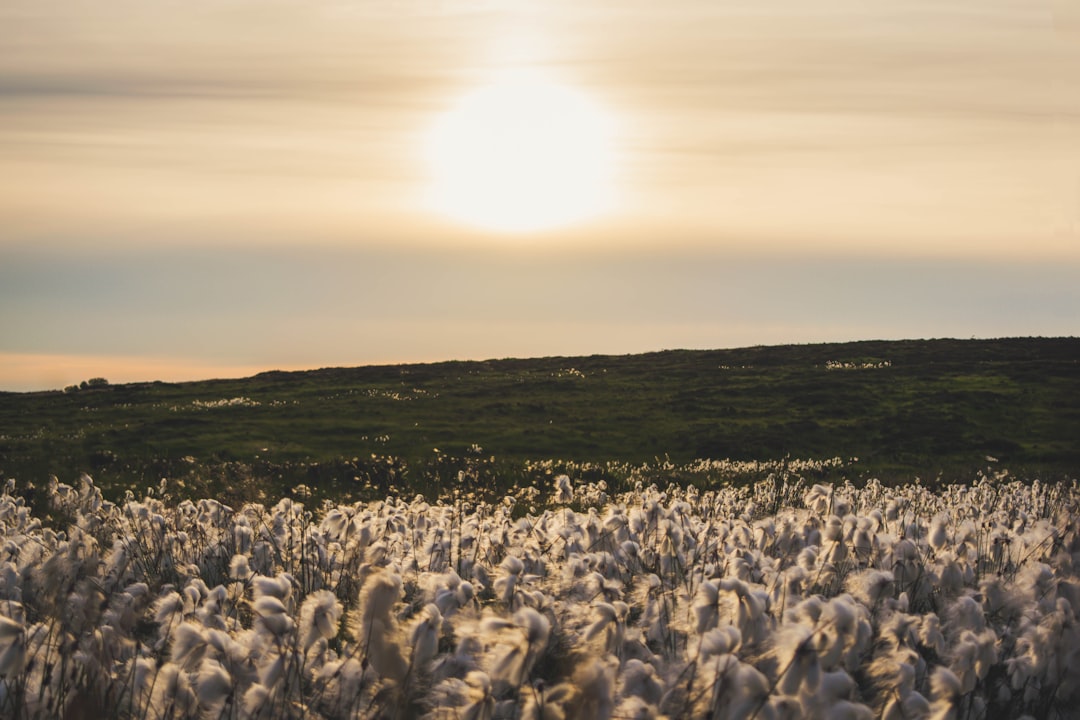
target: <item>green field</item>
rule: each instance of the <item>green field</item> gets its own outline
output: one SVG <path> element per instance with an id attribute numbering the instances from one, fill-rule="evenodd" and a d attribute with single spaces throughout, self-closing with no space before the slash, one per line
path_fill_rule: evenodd
<path id="1" fill-rule="evenodd" d="M 854 479 L 873 475 L 888 480 L 971 478 L 987 465 L 1046 480 L 1075 474 L 1080 467 L 1080 338 L 900 341 L 766 347 L 709 351 L 669 351 L 638 355 L 457 362 L 264 373 L 248 379 L 177 383 L 143 383 L 32 393 L 0 393 L 0 476 L 41 484 L 51 473 L 68 483 L 85 470 L 113 497 L 132 487 L 138 493 L 164 476 L 184 481 L 173 492 L 243 500 L 261 488 L 270 496 L 305 482 L 319 495 L 345 496 L 446 486 L 463 469 L 474 484 L 492 488 L 532 480 L 527 460 L 556 459 L 602 465 L 613 480 L 623 479 L 614 468 L 669 460 L 676 467 L 698 458 L 748 460 L 844 458 L 843 474 Z"/>

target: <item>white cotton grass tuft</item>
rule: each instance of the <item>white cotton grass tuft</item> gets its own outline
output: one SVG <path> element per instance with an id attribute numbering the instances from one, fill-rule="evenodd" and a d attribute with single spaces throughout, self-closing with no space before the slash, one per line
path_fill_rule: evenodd
<path id="1" fill-rule="evenodd" d="M 435 657 L 438 646 L 439 635 L 443 622 L 443 618 L 436 605 L 428 604 L 421 611 L 412 626 L 409 636 L 409 642 L 411 650 L 410 663 L 414 668 L 426 667 Z"/>
<path id="2" fill-rule="evenodd" d="M 480 625 L 481 632 L 488 636 L 495 635 L 498 639 L 499 647 L 491 664 L 490 673 L 491 679 L 501 687 L 517 687 L 527 678 L 534 663 L 547 647 L 550 635 L 550 623 L 546 617 L 532 608 L 524 607 L 516 611 L 511 621 L 490 617 L 486 618 Z"/>
<path id="3" fill-rule="evenodd" d="M 823 707 L 830 707 L 835 701 L 850 699 L 856 687 L 856 683 L 850 675 L 844 669 L 821 673 L 815 694 L 815 699 L 819 701 Z"/>
<path id="4" fill-rule="evenodd" d="M 300 608 L 299 621 L 299 637 L 301 649 L 306 652 L 320 639 L 329 640 L 335 637 L 338 631 L 338 623 L 342 614 L 342 605 L 331 591 L 323 589 L 315 591 L 306 597 Z"/>
<path id="5" fill-rule="evenodd" d="M 495 700 L 493 696 L 490 678 L 484 673 L 477 671 L 472 671 L 467 674 L 464 680 L 467 689 L 464 700 L 464 706 L 461 710 L 459 716 L 463 720 L 489 720 L 493 717 L 495 709 Z"/>
<path id="6" fill-rule="evenodd" d="M 651 704 L 640 698 L 635 696 L 629 696 L 620 701 L 615 708 L 611 717 L 621 720 L 667 720 L 667 716 L 661 715 L 655 704 Z"/>
<path id="7" fill-rule="evenodd" d="M 484 672 L 473 671 L 466 674 L 463 679 L 458 677 L 444 679 L 433 687 L 427 703 L 433 710 L 425 716 L 431 720 L 491 720 L 495 713 L 496 704 L 490 679 Z"/>
<path id="8" fill-rule="evenodd" d="M 951 651 L 952 659 L 950 668 L 959 679 L 962 693 L 966 694 L 973 691 L 977 682 L 984 679 L 993 665 L 997 662 L 997 638 L 992 630 L 988 629 L 977 634 L 969 630 L 962 631 Z"/>
<path id="9" fill-rule="evenodd" d="M 798 603 L 803 597 L 804 588 L 808 578 L 808 573 L 798 565 L 791 565 L 777 575 L 770 596 L 772 604 L 783 609 L 790 605 Z"/>
<path id="10" fill-rule="evenodd" d="M 848 594 L 834 598 L 823 604 L 818 622 L 821 627 L 817 635 L 817 641 L 821 654 L 821 664 L 824 670 L 835 670 L 845 661 L 845 657 L 849 655 L 859 647 L 860 635 L 870 628 L 861 617 L 859 607 Z"/>
<path id="11" fill-rule="evenodd" d="M 568 504 L 572 502 L 574 493 L 572 483 L 570 477 L 565 474 L 560 474 L 554 478 L 555 495 L 553 501 L 557 504 Z"/>
<path id="12" fill-rule="evenodd" d="M 814 484 L 811 488 L 803 497 L 803 501 L 806 507 L 814 514 L 820 516 L 828 512 L 832 497 L 832 487 L 818 484 Z"/>
<path id="13" fill-rule="evenodd" d="M 524 571 L 524 565 L 520 559 L 514 556 L 507 556 L 500 566 L 500 574 L 494 582 L 493 587 L 499 600 L 505 605 L 510 606 L 514 599 L 519 580 Z"/>
<path id="14" fill-rule="evenodd" d="M 868 569 L 849 575 L 845 581 L 845 588 L 857 601 L 867 608 L 876 608 L 884 599 L 892 597 L 895 586 L 894 574 L 888 571 Z"/>
<path id="15" fill-rule="evenodd" d="M 247 581 L 252 575 L 252 571 L 249 565 L 249 559 L 247 555 L 241 554 L 236 554 L 231 558 L 229 569 L 229 577 L 234 580 L 241 581 Z"/>
<path id="16" fill-rule="evenodd" d="M 585 720 L 607 720 L 612 717 L 615 704 L 615 676 L 619 664 L 612 658 L 593 658 L 579 664 L 572 677 L 572 684 L 577 691 L 573 706 L 573 717 Z"/>
<path id="17" fill-rule="evenodd" d="M 621 601 L 617 601 L 613 604 L 604 602 L 596 602 L 593 607 L 597 619 L 588 627 L 583 635 L 584 641 L 589 641 L 595 638 L 600 638 L 599 646 L 604 653 L 616 653 L 621 646 L 625 635 L 625 621 L 630 607 Z"/>
<path id="18" fill-rule="evenodd" d="M 956 597 L 964 591 L 964 572 L 955 554 L 947 550 L 943 550 L 938 553 L 935 564 L 937 570 L 938 580 L 935 587 L 946 597 Z"/>
<path id="19" fill-rule="evenodd" d="M 277 598 L 284 605 L 291 597 L 293 582 L 289 575 L 283 573 L 275 577 L 260 575 L 252 577 L 252 583 L 253 593 L 256 600 L 265 597 Z"/>
<path id="20" fill-rule="evenodd" d="M 244 669 L 248 667 L 252 653 L 257 651 L 261 644 L 261 640 L 255 630 L 234 630 L 232 634 L 223 630 L 207 629 L 204 635 L 208 648 L 208 653 L 224 665 L 231 674 L 243 674 Z"/>
<path id="21" fill-rule="evenodd" d="M 538 648 L 541 652 L 547 645 L 550 633 L 550 623 L 544 615 L 532 608 L 526 607 L 517 611 L 514 616 L 514 621 L 524 632 L 526 642 L 531 646 Z"/>
<path id="22" fill-rule="evenodd" d="M 408 672 L 408 666 L 398 642 L 396 620 L 392 612 L 402 593 L 400 575 L 381 568 L 373 572 L 366 579 L 360 593 L 360 600 L 357 612 L 358 622 L 355 630 L 356 638 L 373 668 L 383 677 L 396 681 L 402 681 Z"/>
<path id="23" fill-rule="evenodd" d="M 806 547 L 801 550 L 797 557 L 797 565 L 809 574 L 814 572 L 817 567 L 818 552 L 812 547 Z"/>
<path id="24" fill-rule="evenodd" d="M 821 669 L 818 653 L 813 641 L 814 637 L 812 630 L 804 625 L 790 625 L 782 627 L 775 637 L 773 651 L 777 659 L 781 674 L 778 680 L 777 689 L 781 694 L 794 696 L 803 691 L 811 694 L 815 692 L 820 681 Z"/>
<path id="25" fill-rule="evenodd" d="M 300 659 L 290 646 L 283 643 L 279 645 L 271 645 L 256 661 L 256 666 L 258 682 L 269 688 L 277 689 L 283 682 L 288 680 L 293 668 L 299 666 Z"/>
<path id="26" fill-rule="evenodd" d="M 583 720 L 660 717 L 861 718 L 903 719 L 1055 716 L 1055 708 L 1071 709 L 1080 695 L 1080 519 L 1080 484 L 1025 485 L 989 476 L 970 486 L 884 488 L 874 480 L 815 492 L 826 507 L 816 515 L 798 502 L 807 485 L 775 478 L 757 487 L 644 487 L 604 498 L 595 483 L 572 484 L 575 508 L 554 505 L 543 488 L 516 488 L 513 503 L 493 505 L 459 492 L 453 505 L 410 498 L 311 510 L 292 502 L 227 511 L 214 501 L 172 503 L 151 497 L 89 512 L 78 490 L 55 490 L 68 528 L 47 527 L 23 498 L 0 497 L 0 710 L 51 718 L 91 697 L 110 697 L 121 718 L 230 718 L 423 716 L 436 720 L 556 717 Z M 341 632 L 342 606 L 349 606 L 347 632 Z"/>
<path id="27" fill-rule="evenodd" d="M 570 682 L 563 682 L 553 686 L 549 686 L 544 683 L 537 683 L 524 694 L 525 699 L 520 716 L 521 720 L 567 720 L 568 717 L 572 717 L 568 711 L 568 706 L 576 701 L 579 692 Z"/>
<path id="28" fill-rule="evenodd" d="M 864 693 L 868 697 L 878 698 L 878 705 L 885 703 L 881 713 L 903 711 L 905 698 L 914 691 L 918 665 L 922 663 L 920 656 L 913 649 L 890 647 L 885 644 L 877 649 L 872 660 L 861 669 Z"/>
<path id="29" fill-rule="evenodd" d="M 233 690 L 233 681 L 231 677 L 221 664 L 213 660 L 205 659 L 201 666 L 195 680 L 197 697 L 200 705 L 207 710 L 221 707 Z"/>
<path id="30" fill-rule="evenodd" d="M 723 700 L 729 707 L 726 717 L 741 718 L 749 718 L 760 712 L 771 693 L 770 685 L 767 677 L 751 665 L 739 662 L 735 662 L 726 673 L 727 677 L 725 681 L 729 691 Z"/>
<path id="31" fill-rule="evenodd" d="M 8 643 L 23 637 L 25 633 L 25 628 L 23 624 L 7 616 L 0 615 L 0 644 Z"/>
<path id="32" fill-rule="evenodd" d="M 174 591 L 172 591 L 160 597 L 153 605 L 154 621 L 164 629 L 166 634 L 171 626 L 183 615 L 184 609 L 184 601 L 180 594 Z"/>
<path id="33" fill-rule="evenodd" d="M 932 650 L 937 655 L 942 657 L 945 653 L 945 649 L 946 645 L 944 635 L 941 630 L 941 625 L 940 620 L 936 614 L 928 613 L 920 618 L 918 633 L 918 642 L 923 646 Z"/>
<path id="34" fill-rule="evenodd" d="M 148 709 L 150 717 L 187 717 L 194 716 L 198 709 L 198 699 L 191 685 L 188 674 L 174 663 L 165 663 L 159 670 L 153 682 L 153 689 Z"/>
<path id="35" fill-rule="evenodd" d="M 350 717 L 349 709 L 357 703 L 362 690 L 364 675 L 363 667 L 360 661 L 354 657 L 344 659 L 332 660 L 317 670 L 314 685 L 320 689 L 323 702 L 329 717 Z"/>
<path id="36" fill-rule="evenodd" d="M 856 529 L 852 540 L 852 544 L 855 556 L 861 566 L 864 567 L 870 563 L 874 554 L 875 548 L 875 537 L 871 528 L 872 522 L 869 518 L 860 518 L 857 523 Z"/>
<path id="37" fill-rule="evenodd" d="M 7 617 L 0 615 L 0 677 L 11 678 L 20 674 L 24 669 L 26 645 L 25 630 L 23 625 Z"/>
<path id="38" fill-rule="evenodd" d="M 360 623 L 357 633 L 360 639 L 368 633 L 366 623 L 372 618 L 380 618 L 387 621 L 391 619 L 394 607 L 401 597 L 402 593 L 401 578 L 397 574 L 385 569 L 376 569 L 367 576 L 359 594 L 358 612 Z"/>
<path id="39" fill-rule="evenodd" d="M 943 551 L 948 543 L 947 518 L 943 516 L 934 517 L 927 539 L 930 546 L 937 553 Z"/>
<path id="40" fill-rule="evenodd" d="M 619 676 L 620 696 L 625 697 L 635 697 L 639 698 L 648 705 L 655 706 L 659 704 L 663 696 L 664 689 L 656 669 L 653 665 L 636 658 L 631 658 L 624 663 Z"/>
<path id="41" fill-rule="evenodd" d="M 144 710 L 148 708 L 150 697 L 158 671 L 157 664 L 152 658 L 146 657 L 134 658 L 126 674 L 132 679 L 126 690 L 126 700 L 131 706 L 136 715 L 142 715 Z"/>
<path id="42" fill-rule="evenodd" d="M 276 638 L 283 638 L 294 629 L 295 623 L 281 599 L 272 595 L 264 595 L 255 600 L 252 607 L 257 617 L 257 625 L 264 629 Z"/>
<path id="43" fill-rule="evenodd" d="M 464 677 L 470 672 L 479 670 L 478 658 L 483 654 L 485 645 L 480 638 L 472 634 L 466 634 L 459 639 L 453 652 L 440 657 L 433 666 L 432 673 L 433 678 L 438 679 L 455 677 L 460 678 Z"/>
<path id="44" fill-rule="evenodd" d="M 826 708 L 821 716 L 831 720 L 874 720 L 875 716 L 873 711 L 865 705 L 845 700 L 839 700 Z"/>
<path id="45" fill-rule="evenodd" d="M 170 657 L 173 663 L 187 671 L 192 671 L 200 664 L 206 652 L 207 642 L 203 625 L 190 622 L 184 622 L 176 626 L 171 636 Z"/>
<path id="46" fill-rule="evenodd" d="M 737 652 L 742 642 L 741 634 L 736 626 L 727 625 L 707 631 L 701 638 L 701 654 L 703 658 L 716 655 L 723 655 Z"/>
<path id="47" fill-rule="evenodd" d="M 258 683 L 254 683 L 248 687 L 243 696 L 242 701 L 242 716 L 246 718 L 258 718 L 265 717 L 272 703 L 272 692 L 270 688 Z"/>
<path id="48" fill-rule="evenodd" d="M 705 581 L 700 584 L 694 598 L 693 609 L 696 622 L 695 628 L 696 634 L 701 635 L 716 625 L 718 618 L 719 589 L 716 584 L 710 581 Z"/>
<path id="49" fill-rule="evenodd" d="M 950 669 L 943 666 L 937 666 L 930 677 L 931 699 L 930 716 L 932 720 L 955 720 L 958 707 L 962 693 L 961 681 Z"/>
<path id="50" fill-rule="evenodd" d="M 980 604 L 971 597 L 966 595 L 956 599 L 952 604 L 947 607 L 945 613 L 947 624 L 953 633 L 959 633 L 966 629 L 974 632 L 980 632 L 986 628 L 986 619 L 983 609 Z"/>

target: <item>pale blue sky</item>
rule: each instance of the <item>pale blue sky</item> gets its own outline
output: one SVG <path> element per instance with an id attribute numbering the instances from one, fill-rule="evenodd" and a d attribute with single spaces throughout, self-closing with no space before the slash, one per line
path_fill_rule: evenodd
<path id="1" fill-rule="evenodd" d="M 1080 335 L 1080 13 L 1071 3 L 1016 0 L 673 2 L 441 0 L 220 2 L 8 0 L 0 10 L 0 389 L 47 389 L 101 374 L 114 381 L 247 374 L 261 369 L 487 357 L 606 353 L 871 338 Z M 539 72 L 586 98 L 612 120 L 616 201 L 608 211 L 580 224 L 525 236 L 474 229 L 431 210 L 425 140 L 438 118 L 470 91 L 509 71 Z"/>

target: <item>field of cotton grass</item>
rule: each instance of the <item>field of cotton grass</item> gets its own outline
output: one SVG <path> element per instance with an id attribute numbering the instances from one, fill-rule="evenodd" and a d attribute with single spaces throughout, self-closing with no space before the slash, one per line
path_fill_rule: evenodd
<path id="1" fill-rule="evenodd" d="M 888 718 L 1076 717 L 1080 694 L 1080 485 L 1023 483 L 1003 473 L 932 492 L 917 483 L 899 487 L 812 484 L 793 477 L 710 491 L 653 485 L 618 494 L 559 475 L 553 484 L 490 504 L 459 493 L 433 505 L 420 497 L 308 508 L 291 500 L 232 508 L 212 500 L 173 502 L 164 491 L 111 504 L 85 475 L 74 487 L 51 481 L 45 510 L 35 514 L 10 480 L 0 501 L 0 718 L 404 718 L 545 720 L 627 718 Z"/>

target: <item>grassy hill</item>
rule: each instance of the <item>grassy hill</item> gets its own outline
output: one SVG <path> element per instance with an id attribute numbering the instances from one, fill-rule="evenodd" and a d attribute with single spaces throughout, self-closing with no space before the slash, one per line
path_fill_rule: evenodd
<path id="1" fill-rule="evenodd" d="M 109 385 L 60 392 L 0 393 L 0 475 L 40 483 L 52 473 L 67 481 L 86 470 L 112 495 L 130 487 L 143 488 L 161 477 L 184 478 L 188 492 L 240 497 L 260 486 L 271 492 L 305 481 L 319 493 L 352 494 L 359 488 L 446 482 L 464 469 L 479 483 L 512 482 L 528 472 L 525 461 L 550 458 L 593 463 L 643 463 L 666 457 L 676 464 L 698 459 L 859 458 L 843 468 L 847 475 L 910 480 L 914 475 L 973 474 L 993 457 L 1014 471 L 1049 478 L 1080 471 L 1080 338 L 971 340 L 940 340 L 780 346 L 708 351 L 671 351 L 625 356 L 558 357 L 271 372 L 240 380 Z"/>

